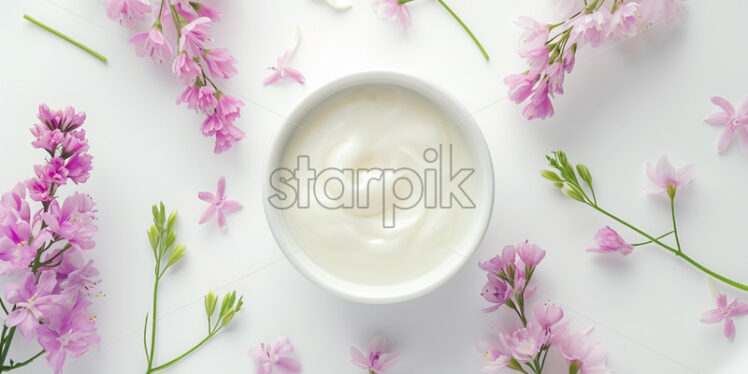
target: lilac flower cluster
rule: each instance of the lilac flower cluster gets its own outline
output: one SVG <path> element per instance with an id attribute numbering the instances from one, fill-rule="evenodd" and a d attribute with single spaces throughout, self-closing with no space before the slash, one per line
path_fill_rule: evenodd
<path id="1" fill-rule="evenodd" d="M 546 24 L 527 17 L 519 18 L 519 24 L 523 30 L 518 49 L 518 54 L 527 61 L 528 69 L 522 73 L 507 76 L 504 81 L 509 88 L 509 99 L 517 104 L 527 103 L 522 114 L 528 119 L 544 119 L 554 115 L 554 110 L 551 99 L 557 94 L 564 94 L 563 85 L 566 73 L 571 73 L 574 67 L 577 50 L 585 46 L 596 48 L 609 41 L 617 41 L 634 35 L 661 20 L 668 19 L 680 13 L 679 0 L 596 0 L 590 1 L 564 0 L 563 6 L 570 16 L 556 24 Z"/>
<path id="2" fill-rule="evenodd" d="M 137 21 L 145 21 L 145 15 L 153 11 L 155 18 L 150 30 L 137 33 L 129 40 L 135 46 L 137 55 L 142 57 L 148 55 L 156 62 L 161 63 L 172 60 L 172 69 L 178 80 L 187 86 L 177 99 L 177 104 L 186 103 L 189 108 L 206 116 L 200 129 L 205 137 L 215 137 L 214 153 L 221 153 L 231 148 L 234 143 L 244 138 L 245 133 L 233 123 L 239 118 L 243 102 L 236 97 L 223 93 L 212 79 L 228 79 L 237 74 L 236 60 L 226 48 L 207 48 L 212 39 L 208 34 L 211 24 L 219 20 L 219 13 L 206 5 L 201 1 L 175 0 L 161 0 L 160 5 L 152 11 L 150 2 L 146 0 L 105 0 L 108 16 L 133 28 Z M 177 46 L 175 54 L 173 43 Z"/>
<path id="3" fill-rule="evenodd" d="M 525 301 L 534 294 L 536 287 L 529 284 L 535 269 L 545 256 L 545 251 L 538 246 L 526 241 L 514 246 L 504 247 L 502 254 L 478 265 L 486 272 L 488 280 L 483 289 L 482 296 L 494 306 L 484 309 L 484 312 L 493 312 L 505 305 L 516 313 L 521 323 L 518 327 L 494 332 L 486 339 L 482 351 L 484 355 L 484 365 L 483 372 L 487 374 L 497 374 L 506 368 L 526 373 L 543 373 L 546 357 L 551 347 L 558 346 L 569 367 L 569 373 L 578 374 L 602 374 L 610 372 L 606 365 L 606 354 L 599 344 L 590 337 L 588 332 L 583 333 L 572 331 L 561 307 L 549 301 L 534 304 L 531 319 L 525 311 Z"/>
<path id="4" fill-rule="evenodd" d="M 93 236 L 96 231 L 94 201 L 88 196 L 77 191 L 60 202 L 57 195 L 58 189 L 70 182 L 77 184 L 86 182 L 92 169 L 92 156 L 87 153 L 89 146 L 82 126 L 86 118 L 84 113 L 77 113 L 70 106 L 64 110 L 52 110 L 41 104 L 38 115 L 39 123 L 30 129 L 36 139 L 32 143 L 33 147 L 47 151 L 49 157 L 46 163 L 34 167 L 35 177 L 16 186 L 0 198 L 0 275 L 11 277 L 5 288 L 5 300 L 0 300 L 3 311 L 7 314 L 0 341 L 0 363 L 5 371 L 25 365 L 46 352 L 47 360 L 56 373 L 60 373 L 66 357 L 79 357 L 99 341 L 95 325 L 95 318 L 88 311 L 98 280 L 99 271 L 93 266 L 93 260 L 86 261 L 85 253 L 94 248 Z M 27 360 L 10 360 L 7 366 L 9 352 L 16 330 L 28 340 L 36 339 L 42 348 L 41 352 Z M 32 213 L 32 202 L 38 203 L 39 208 Z"/>

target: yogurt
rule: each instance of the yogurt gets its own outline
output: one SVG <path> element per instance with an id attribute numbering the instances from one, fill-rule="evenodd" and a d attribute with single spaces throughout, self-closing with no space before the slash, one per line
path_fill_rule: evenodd
<path id="1" fill-rule="evenodd" d="M 348 282 L 367 285 L 388 285 L 406 282 L 424 275 L 455 254 L 454 249 L 468 232 L 477 215 L 474 192 L 483 177 L 480 170 L 471 169 L 476 163 L 462 130 L 432 101 L 409 89 L 388 84 L 369 84 L 343 90 L 322 101 L 303 116 L 290 135 L 280 158 L 280 166 L 270 176 L 271 194 L 267 199 L 274 208 L 282 210 L 282 217 L 298 246 L 313 262 L 330 274 Z"/>

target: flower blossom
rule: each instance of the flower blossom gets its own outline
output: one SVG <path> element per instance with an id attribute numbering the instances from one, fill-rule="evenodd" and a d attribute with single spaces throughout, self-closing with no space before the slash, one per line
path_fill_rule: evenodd
<path id="1" fill-rule="evenodd" d="M 373 339 L 369 345 L 369 352 L 368 356 L 363 353 L 357 348 L 352 346 L 350 349 L 351 359 L 351 363 L 355 366 L 373 373 L 380 374 L 395 365 L 399 357 L 398 353 L 389 351 L 388 343 L 385 337 L 380 336 Z"/>
<path id="2" fill-rule="evenodd" d="M 723 335 L 730 341 L 734 340 L 735 334 L 735 325 L 732 318 L 748 314 L 748 304 L 738 301 L 736 296 L 731 302 L 727 303 L 727 296 L 722 293 L 718 293 L 717 298 L 717 307 L 704 313 L 701 318 L 701 322 L 707 324 L 712 324 L 724 321 Z"/>
<path id="3" fill-rule="evenodd" d="M 154 62 L 163 63 L 173 55 L 173 50 L 169 42 L 163 34 L 160 28 L 153 28 L 146 32 L 137 33 L 130 38 L 129 42 L 135 45 L 136 53 L 138 57 L 150 56 Z"/>
<path id="4" fill-rule="evenodd" d="M 209 31 L 211 19 L 207 17 L 199 17 L 184 26 L 181 30 L 181 36 L 179 40 L 179 47 L 181 51 L 185 51 L 190 58 L 199 57 L 206 48 L 205 44 L 213 40 L 206 34 Z"/>
<path id="5" fill-rule="evenodd" d="M 737 111 L 732 104 L 722 97 L 713 97 L 710 101 L 722 109 L 722 112 L 712 114 L 705 119 L 705 122 L 711 125 L 725 127 L 717 141 L 717 149 L 719 154 L 728 148 L 735 134 L 739 139 L 741 144 L 744 148 L 748 148 L 748 115 L 748 99 L 744 100 Z"/>
<path id="6" fill-rule="evenodd" d="M 112 19 L 120 22 L 130 27 L 134 27 L 136 22 L 144 20 L 146 15 L 151 11 L 150 3 L 145 0 L 103 0 L 107 7 L 107 16 Z"/>
<path id="7" fill-rule="evenodd" d="M 240 209 L 242 205 L 238 202 L 233 200 L 227 200 L 225 193 L 225 177 L 221 177 L 218 182 L 216 195 L 209 192 L 201 192 L 198 194 L 198 198 L 211 204 L 201 217 L 199 223 L 203 224 L 210 220 L 214 215 L 218 215 L 218 224 L 222 229 L 226 229 L 226 221 L 224 213 L 230 213 Z"/>
<path id="8" fill-rule="evenodd" d="M 625 256 L 632 252 L 634 248 L 632 244 L 627 243 L 617 232 L 608 226 L 603 226 L 596 234 L 594 238 L 597 243 L 597 247 L 591 247 L 586 250 L 589 252 L 608 253 L 613 252 L 617 252 Z"/>
<path id="9" fill-rule="evenodd" d="M 373 9 L 377 16 L 381 18 L 393 20 L 397 20 L 404 31 L 410 27 L 411 23 L 411 17 L 409 9 L 406 4 L 401 4 L 396 0 L 375 0 L 373 3 Z"/>
<path id="10" fill-rule="evenodd" d="M 293 55 L 299 43 L 301 34 L 299 27 L 297 25 L 296 35 L 292 44 L 282 56 L 278 58 L 276 66 L 268 68 L 274 72 L 264 81 L 265 85 L 271 84 L 284 79 L 290 78 L 301 84 L 305 84 L 305 78 L 302 73 L 295 69 L 288 66 L 288 61 Z"/>
<path id="11" fill-rule="evenodd" d="M 646 173 L 652 184 L 652 186 L 649 190 L 650 193 L 657 194 L 665 193 L 672 198 L 674 197 L 677 189 L 691 183 L 695 175 L 694 169 L 692 165 L 685 166 L 676 170 L 666 156 L 662 156 L 655 165 L 648 162 L 646 166 Z"/>
<path id="12" fill-rule="evenodd" d="M 47 352 L 46 358 L 49 364 L 54 370 L 55 374 L 60 374 L 67 356 L 78 358 L 84 355 L 90 346 L 99 344 L 101 338 L 97 335 L 94 318 L 93 320 L 86 309 L 91 303 L 80 298 L 69 311 L 55 316 L 57 320 L 52 323 L 43 325 L 38 328 L 38 339 L 40 344 Z"/>
<path id="13" fill-rule="evenodd" d="M 577 368 L 573 373 L 584 374 L 608 374 L 613 373 L 607 368 L 605 351 L 600 344 L 588 336 L 590 329 L 586 332 L 581 332 L 570 335 L 561 344 L 561 352 L 570 367 Z M 573 372 L 571 368 L 569 372 Z"/>
<path id="14" fill-rule="evenodd" d="M 60 307 L 61 296 L 52 294 L 57 284 L 56 276 L 54 271 L 49 270 L 41 273 L 37 284 L 35 274 L 28 272 L 16 283 L 10 283 L 6 285 L 6 301 L 19 307 L 11 312 L 6 319 L 5 324 L 10 327 L 17 327 L 24 337 L 28 339 L 34 337 L 36 333 L 36 329 L 43 320 L 52 316 L 60 312 Z"/>
<path id="15" fill-rule="evenodd" d="M 485 300 L 496 305 L 483 309 L 484 312 L 493 312 L 510 301 L 513 296 L 520 296 L 525 299 L 531 297 L 535 290 L 535 286 L 529 286 L 528 283 L 536 266 L 541 262 L 546 252 L 537 246 L 526 241 L 515 246 L 505 246 L 501 254 L 485 262 L 479 263 L 479 267 L 487 273 L 487 282 L 484 286 L 481 294 Z M 515 304 L 509 304 L 513 308 Z"/>
<path id="16" fill-rule="evenodd" d="M 301 365 L 298 360 L 287 356 L 294 352 L 294 348 L 288 337 L 280 337 L 272 344 L 261 343 L 260 347 L 254 348 L 250 350 L 250 354 L 254 359 L 258 366 L 257 374 L 272 374 L 274 369 L 278 369 L 282 373 L 297 373 L 301 372 Z"/>

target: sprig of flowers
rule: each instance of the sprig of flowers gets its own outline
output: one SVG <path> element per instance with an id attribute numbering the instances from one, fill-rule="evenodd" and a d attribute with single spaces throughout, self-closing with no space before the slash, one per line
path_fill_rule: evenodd
<path id="1" fill-rule="evenodd" d="M 534 294 L 536 287 L 529 284 L 533 274 L 546 253 L 538 246 L 526 241 L 514 246 L 506 246 L 500 254 L 478 265 L 487 273 L 487 281 L 481 293 L 485 300 L 496 305 L 484 309 L 484 312 L 494 312 L 504 305 L 513 310 L 520 322 L 520 326 L 494 332 L 485 340 L 482 349 L 484 360 L 483 374 L 497 374 L 506 368 L 526 374 L 531 373 L 539 374 L 543 372 L 549 350 L 554 346 L 558 347 L 567 361 L 569 374 L 601 374 L 610 373 L 606 366 L 606 353 L 597 342 L 590 338 L 589 331 L 583 333 L 570 330 L 568 320 L 564 320 L 564 313 L 561 307 L 549 301 L 535 303 L 531 317 L 525 311 L 526 300 Z"/>
<path id="2" fill-rule="evenodd" d="M 411 19 L 410 10 L 408 4 L 415 0 L 374 0 L 373 5 L 374 10 L 378 17 L 388 19 L 397 20 L 400 24 L 404 32 L 411 26 Z M 471 38 L 487 61 L 490 58 L 485 49 L 471 30 L 453 10 L 442 0 L 437 0 L 440 5 L 455 19 Z"/>
<path id="3" fill-rule="evenodd" d="M 573 71 L 577 50 L 586 46 L 596 48 L 607 42 L 622 40 L 646 29 L 656 22 L 680 13 L 679 0 L 593 0 L 583 2 L 572 0 L 567 2 L 574 10 L 572 15 L 554 24 L 545 24 L 528 17 L 520 17 L 518 24 L 523 30 L 519 43 L 518 54 L 527 61 L 528 69 L 522 73 L 508 76 L 503 80 L 509 89 L 509 99 L 519 105 L 528 100 L 522 114 L 528 119 L 543 119 L 553 116 L 554 112 L 552 98 L 564 93 L 563 86 L 565 74 Z"/>
<path id="4" fill-rule="evenodd" d="M 224 328 L 230 324 L 235 316 L 241 309 L 243 305 L 243 298 L 236 299 L 236 292 L 227 293 L 223 298 L 218 309 L 218 297 L 213 292 L 209 292 L 204 298 L 205 311 L 207 316 L 208 326 L 208 332 L 202 340 L 182 354 L 171 360 L 161 365 L 156 364 L 155 357 L 157 326 L 157 308 L 159 285 L 167 270 L 179 262 L 184 256 L 187 248 L 182 244 L 176 244 L 177 236 L 175 229 L 177 217 L 176 212 L 171 212 L 167 217 L 164 203 L 152 206 L 153 224 L 147 232 L 148 237 L 155 259 L 155 265 L 154 269 L 155 279 L 154 283 L 152 311 L 150 315 L 146 314 L 143 335 L 143 341 L 147 364 L 146 374 L 157 372 L 169 368 L 199 348 L 220 332 Z M 147 341 L 149 316 L 151 321 L 150 338 L 150 347 Z"/>
<path id="5" fill-rule="evenodd" d="M 547 156 L 548 163 L 556 171 L 546 170 L 541 171 L 541 175 L 550 181 L 566 195 L 588 206 L 632 230 L 646 239 L 643 243 L 629 244 L 614 231 L 608 227 L 603 228 L 596 236 L 598 247 L 592 249 L 597 252 L 619 252 L 625 255 L 631 252 L 635 246 L 654 244 L 680 258 L 699 270 L 727 284 L 743 291 L 748 291 L 748 285 L 733 280 L 715 272 L 690 257 L 683 251 L 679 237 L 675 211 L 675 200 L 678 190 L 691 182 L 694 176 L 693 168 L 688 166 L 677 169 L 671 165 L 666 157 L 661 158 L 656 164 L 648 163 L 646 169 L 647 174 L 652 184 L 649 192 L 666 196 L 669 200 L 672 224 L 672 230 L 660 235 L 650 234 L 604 209 L 599 205 L 595 195 L 590 172 L 586 166 L 579 164 L 574 168 L 563 151 L 557 151 Z M 662 240 L 671 234 L 674 238 L 675 244 L 667 244 Z"/>
<path id="6" fill-rule="evenodd" d="M 71 182 L 78 184 L 86 182 L 92 169 L 89 147 L 85 132 L 81 127 L 86 119 L 85 113 L 80 113 L 69 107 L 64 110 L 51 110 L 45 105 L 40 105 L 38 116 L 39 122 L 30 129 L 34 136 L 33 147 L 44 150 L 48 157 L 45 163 L 34 166 L 35 177 L 17 185 L 0 198 L 0 275 L 9 277 L 5 286 L 5 300 L 0 299 L 0 306 L 6 315 L 0 338 L 0 373 L 23 367 L 46 353 L 46 359 L 56 374 L 60 374 L 67 355 L 76 358 L 86 353 L 91 346 L 98 344 L 100 339 L 96 332 L 95 319 L 88 310 L 92 298 L 100 294 L 93 292 L 99 282 L 99 272 L 93 265 L 93 260 L 86 260 L 85 253 L 94 248 L 93 236 L 97 230 L 95 204 L 90 196 L 76 192 L 61 201 L 58 197 L 59 189 Z M 42 350 L 25 360 L 10 360 L 9 353 L 17 330 L 29 341 L 35 338 Z M 32 214 L 29 199 L 40 207 Z"/>
<path id="7" fill-rule="evenodd" d="M 150 56 L 155 62 L 163 63 L 172 59 L 172 70 L 179 81 L 185 84 L 186 88 L 177 99 L 177 104 L 186 103 L 189 108 L 206 116 L 200 129 L 205 137 L 215 137 L 214 153 L 221 153 L 231 148 L 234 143 L 244 138 L 245 133 L 233 123 L 239 118 L 243 102 L 234 96 L 226 94 L 219 89 L 213 79 L 228 79 L 237 74 L 236 60 L 226 48 L 207 48 L 212 39 L 208 34 L 211 24 L 219 19 L 218 12 L 199 1 L 177 0 L 161 0 L 159 6 L 153 10 L 155 18 L 149 31 L 137 33 L 131 37 L 130 41 L 135 47 L 138 56 Z M 151 3 L 146 0 L 103 0 L 107 6 L 107 15 L 111 18 L 132 27 L 145 20 L 147 14 L 151 13 Z M 176 54 L 172 46 L 176 44 Z"/>

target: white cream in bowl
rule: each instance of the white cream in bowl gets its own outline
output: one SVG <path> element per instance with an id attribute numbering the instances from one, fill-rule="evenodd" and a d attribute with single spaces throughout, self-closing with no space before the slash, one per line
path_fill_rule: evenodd
<path id="1" fill-rule="evenodd" d="M 266 191 L 266 212 L 273 232 L 282 249 L 295 266 L 310 279 L 350 299 L 367 302 L 394 302 L 414 297 L 432 289 L 452 275 L 477 247 L 488 224 L 493 200 L 493 173 L 485 142 L 470 116 L 462 107 L 436 89 L 418 80 L 394 73 L 366 73 L 352 76 L 331 84 L 311 96 L 293 112 L 276 145 Z"/>

